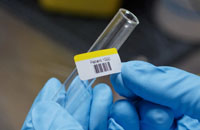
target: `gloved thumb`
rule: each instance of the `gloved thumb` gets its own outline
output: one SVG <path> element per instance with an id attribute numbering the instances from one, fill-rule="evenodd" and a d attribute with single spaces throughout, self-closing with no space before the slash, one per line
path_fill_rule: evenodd
<path id="1" fill-rule="evenodd" d="M 58 104 L 52 101 L 44 101 L 37 103 L 34 107 L 31 113 L 33 126 L 34 126 L 34 129 L 39 130 L 73 130 L 83 130 L 82 126 L 62 107 Z"/>
<path id="2" fill-rule="evenodd" d="M 132 92 L 132 93 L 137 95 L 148 101 L 169 107 L 176 111 L 180 111 L 179 112 L 190 116 L 197 119 L 200 119 L 200 77 L 196 75 L 187 72 L 176 68 L 163 66 L 164 67 L 157 67 L 149 63 L 144 62 L 140 61 L 132 61 L 123 64 L 122 69 L 121 76 L 117 76 L 122 78 L 124 85 L 123 89 L 127 87 L 127 91 L 130 91 L 129 94 Z M 114 85 L 117 91 L 120 91 L 120 85 L 114 84 L 118 81 L 115 77 L 118 75 L 114 75 L 111 77 L 111 81 Z"/>

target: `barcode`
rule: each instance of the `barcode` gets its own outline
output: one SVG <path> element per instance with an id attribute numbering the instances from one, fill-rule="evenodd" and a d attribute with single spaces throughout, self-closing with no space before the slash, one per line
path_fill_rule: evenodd
<path id="1" fill-rule="evenodd" d="M 108 62 L 104 63 L 96 64 L 94 65 L 95 73 L 98 73 L 110 71 L 112 70 L 110 63 L 111 62 Z"/>

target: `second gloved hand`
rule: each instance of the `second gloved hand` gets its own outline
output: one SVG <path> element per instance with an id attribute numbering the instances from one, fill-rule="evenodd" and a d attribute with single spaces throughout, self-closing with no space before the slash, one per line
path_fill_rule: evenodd
<path id="1" fill-rule="evenodd" d="M 198 118 L 200 121 L 200 77 L 196 75 L 187 72 L 176 68 L 163 66 L 161 67 L 157 67 L 151 64 L 145 62 L 139 61 L 132 61 L 123 64 L 121 74 L 111 75 L 111 81 L 115 89 L 119 94 L 128 98 L 128 100 L 123 100 L 118 102 L 114 105 L 111 113 L 111 117 L 115 119 L 116 123 L 122 126 L 123 128 L 127 126 L 123 124 L 127 124 L 128 124 L 128 120 L 124 123 L 120 116 L 115 115 L 123 115 L 122 117 L 127 113 L 132 113 L 135 114 L 135 109 L 137 108 L 138 115 L 140 122 L 140 129 L 145 130 L 161 130 L 178 129 L 183 130 L 187 129 L 198 130 L 200 129 L 200 124 Z M 120 108 L 125 108 L 122 106 L 127 106 L 128 103 L 130 109 L 117 109 Z M 132 107 L 133 112 L 131 112 L 130 107 Z M 127 128 L 131 130 L 131 126 Z"/>
<path id="2" fill-rule="evenodd" d="M 112 103 L 112 93 L 110 89 L 107 85 L 103 84 L 99 84 L 93 89 L 89 87 L 87 82 L 83 82 L 77 77 L 72 83 L 69 88 L 67 92 L 60 82 L 60 81 L 55 78 L 51 78 L 45 85 L 36 98 L 29 112 L 23 125 L 22 130 L 85 130 L 89 129 L 94 130 L 106 130 L 108 126 L 108 119 L 109 113 Z M 61 87 L 62 89 L 56 98 L 52 100 L 56 93 Z"/>

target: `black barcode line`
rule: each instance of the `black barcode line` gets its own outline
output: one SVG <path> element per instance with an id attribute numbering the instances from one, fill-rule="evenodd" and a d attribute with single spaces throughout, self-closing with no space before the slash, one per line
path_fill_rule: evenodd
<path id="1" fill-rule="evenodd" d="M 105 71 L 108 71 L 107 66 L 104 64 L 102 64 L 103 67 Z"/>
<path id="2" fill-rule="evenodd" d="M 112 69 L 109 61 L 108 63 L 109 69 L 112 70 Z"/>
<path id="3" fill-rule="evenodd" d="M 111 62 L 107 62 L 105 63 L 95 64 L 94 67 L 95 73 L 100 73 L 110 71 L 112 70 L 110 63 Z"/>
<path id="4" fill-rule="evenodd" d="M 94 65 L 95 72 L 98 73 L 99 73 L 99 70 L 97 65 Z"/>
<path id="5" fill-rule="evenodd" d="M 103 72 L 103 69 L 101 64 L 98 64 L 98 66 L 100 70 L 100 72 Z"/>

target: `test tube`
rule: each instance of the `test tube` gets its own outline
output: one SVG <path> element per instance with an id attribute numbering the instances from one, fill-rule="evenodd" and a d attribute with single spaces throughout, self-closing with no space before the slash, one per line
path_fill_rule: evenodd
<path id="1" fill-rule="evenodd" d="M 120 48 L 129 36 L 131 33 L 139 23 L 139 22 L 137 18 L 134 14 L 127 10 L 121 8 L 116 14 L 114 17 L 101 34 L 90 48 L 88 51 L 89 52 L 99 50 L 101 49 L 116 48 L 118 51 Z M 77 69 L 75 68 L 65 81 L 64 84 L 65 89 L 66 91 L 72 81 L 78 74 Z M 92 79 L 90 80 L 89 81 L 90 85 L 88 86 L 92 85 L 95 80 L 96 79 Z M 56 95 L 53 97 L 55 98 L 59 92 L 59 90 Z M 71 106 L 67 106 L 65 107 L 69 107 Z"/>

